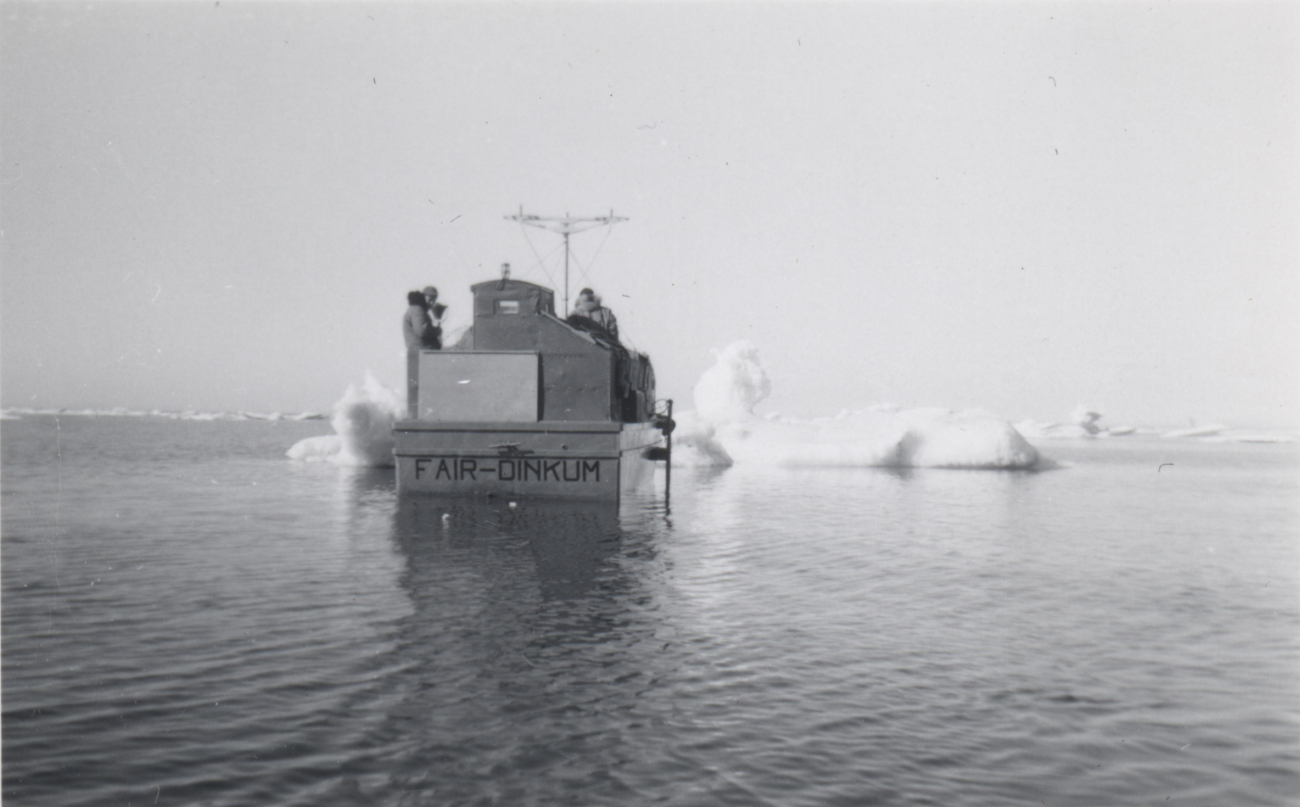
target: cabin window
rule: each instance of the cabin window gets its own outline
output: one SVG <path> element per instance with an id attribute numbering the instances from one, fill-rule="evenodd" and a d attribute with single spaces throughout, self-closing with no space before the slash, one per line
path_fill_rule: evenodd
<path id="1" fill-rule="evenodd" d="M 498 300 L 496 303 L 496 313 L 506 315 L 515 315 L 519 314 L 519 308 L 520 304 L 518 300 Z"/>

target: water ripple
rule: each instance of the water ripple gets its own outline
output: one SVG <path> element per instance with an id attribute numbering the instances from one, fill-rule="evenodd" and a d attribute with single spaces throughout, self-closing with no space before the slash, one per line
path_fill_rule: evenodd
<path id="1" fill-rule="evenodd" d="M 312 433 L 310 422 L 187 423 L 33 417 L 3 422 L 4 797 L 23 804 L 480 804 L 1079 805 L 1150 803 L 1286 805 L 1300 788 L 1300 555 L 1294 446 L 1182 446 L 1058 448 L 1071 468 L 1047 474 L 864 471 L 676 472 L 673 509 L 650 497 L 613 507 L 396 499 L 390 474 L 285 463 L 282 447 Z M 1148 473 L 1175 451 L 1179 476 Z"/>

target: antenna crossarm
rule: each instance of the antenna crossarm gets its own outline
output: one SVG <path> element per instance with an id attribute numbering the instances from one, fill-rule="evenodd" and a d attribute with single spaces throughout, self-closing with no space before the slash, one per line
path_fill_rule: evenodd
<path id="1" fill-rule="evenodd" d="M 627 217 L 612 216 L 589 218 L 567 217 L 547 217 L 523 214 L 504 216 L 506 220 L 514 221 L 526 226 L 531 226 L 557 233 L 562 235 L 580 233 L 588 230 L 629 220 Z"/>
<path id="2" fill-rule="evenodd" d="M 530 226 L 556 233 L 564 238 L 564 311 L 569 311 L 569 265 L 571 254 L 568 240 L 571 235 L 629 220 L 627 217 L 615 216 L 611 208 L 609 216 L 595 217 L 548 216 L 540 216 L 525 213 L 521 204 L 518 214 L 506 215 L 504 219 L 516 222 L 522 226 Z"/>

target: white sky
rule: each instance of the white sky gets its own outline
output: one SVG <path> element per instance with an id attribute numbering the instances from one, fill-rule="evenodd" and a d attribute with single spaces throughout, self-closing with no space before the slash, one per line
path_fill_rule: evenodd
<path id="1" fill-rule="evenodd" d="M 400 387 L 404 292 L 434 282 L 460 318 L 469 316 L 469 287 L 509 260 L 517 276 L 550 285 L 519 228 L 501 218 L 512 212 L 628 215 L 630 222 L 574 238 L 583 265 L 604 245 L 587 279 L 617 313 L 625 337 L 654 358 L 661 391 L 684 407 L 712 349 L 746 337 L 761 348 L 775 389 L 764 410 L 810 416 L 887 401 L 905 406 L 984 407 L 1009 418 L 1060 419 L 1081 401 L 1107 413 L 1107 423 L 1300 427 L 1300 260 L 1296 5 L 1127 3 L 1013 4 L 244 4 L 0 4 L 0 401 L 4 405 L 322 412 L 367 370 Z M 534 231 L 531 241 L 545 255 L 557 240 Z"/>

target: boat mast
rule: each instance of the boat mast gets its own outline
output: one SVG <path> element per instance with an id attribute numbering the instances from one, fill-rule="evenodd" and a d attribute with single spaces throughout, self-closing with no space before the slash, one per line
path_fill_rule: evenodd
<path id="1" fill-rule="evenodd" d="M 522 225 L 535 227 L 557 233 L 562 235 L 564 243 L 565 273 L 564 286 L 564 302 L 563 313 L 567 316 L 569 309 L 569 283 L 570 235 L 603 226 L 609 226 L 619 222 L 628 221 L 626 217 L 615 216 L 611 210 L 608 216 L 589 218 L 570 217 L 567 212 L 564 216 L 542 216 L 525 214 L 521 204 L 518 214 L 506 216 L 507 220 L 516 221 Z"/>

